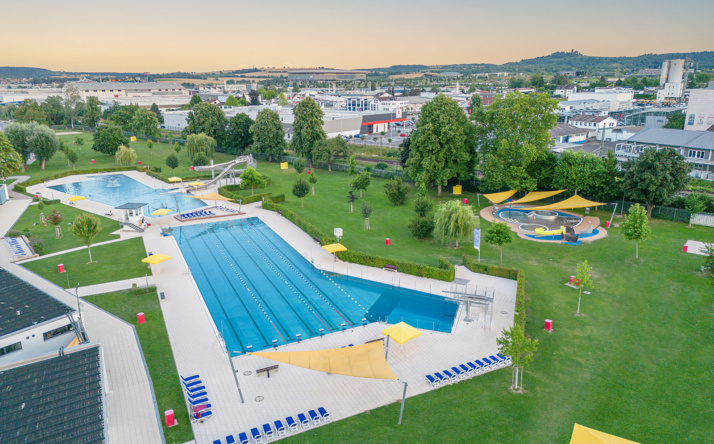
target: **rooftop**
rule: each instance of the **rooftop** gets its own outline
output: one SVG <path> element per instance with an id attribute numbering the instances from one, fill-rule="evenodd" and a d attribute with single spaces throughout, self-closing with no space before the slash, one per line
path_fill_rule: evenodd
<path id="1" fill-rule="evenodd" d="M 550 130 L 551 137 L 559 137 L 571 135 L 585 134 L 587 131 L 583 129 L 568 124 L 562 123 L 558 123 L 556 127 Z"/>
<path id="2" fill-rule="evenodd" d="M 36 324 L 42 323 L 65 315 L 69 311 L 73 311 L 72 309 L 40 290 L 15 276 L 4 269 L 0 268 L 0 289 L 2 289 L 2 300 L 0 300 L 0 337 L 13 333 Z"/>
<path id="3" fill-rule="evenodd" d="M 707 132 L 699 131 L 688 131 L 676 129 L 658 128 L 647 128 L 629 138 L 628 142 L 657 145 L 662 145 L 678 147 L 689 147 L 697 139 Z M 703 142 L 709 141 L 709 148 L 714 150 L 714 139 L 703 139 Z"/>
<path id="4" fill-rule="evenodd" d="M 137 82 L 93 82 L 89 83 L 74 83 L 80 91 L 109 90 L 146 90 L 173 89 L 184 90 L 185 88 L 180 84 L 172 82 L 147 82 L 143 83 Z"/>
<path id="5" fill-rule="evenodd" d="M 124 209 L 129 210 L 138 209 L 140 208 L 148 205 L 148 203 L 129 202 L 116 207 L 114 208 L 117 209 Z"/>
<path id="6" fill-rule="evenodd" d="M 582 122 L 595 122 L 599 123 L 611 117 L 608 116 L 599 116 L 581 115 L 577 115 L 570 118 L 569 121 Z"/>
<path id="7" fill-rule="evenodd" d="M 49 443 L 67 442 L 87 444 L 106 442 L 102 387 L 101 360 L 98 345 L 30 363 L 12 367 L 0 368 L 0 441 L 7 444 L 22 443 Z"/>

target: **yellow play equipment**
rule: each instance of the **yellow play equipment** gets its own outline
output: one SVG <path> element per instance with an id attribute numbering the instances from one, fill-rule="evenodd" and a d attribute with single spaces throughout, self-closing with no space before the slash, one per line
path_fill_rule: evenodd
<path id="1" fill-rule="evenodd" d="M 551 230 L 549 231 L 543 228 L 536 228 L 535 231 L 536 235 L 551 235 L 564 234 L 565 232 L 565 227 L 561 225 L 560 229 L 555 230 Z"/>

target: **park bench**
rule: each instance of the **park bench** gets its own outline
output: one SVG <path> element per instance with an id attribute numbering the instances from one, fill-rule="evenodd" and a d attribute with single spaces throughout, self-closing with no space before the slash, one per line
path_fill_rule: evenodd
<path id="1" fill-rule="evenodd" d="M 396 265 L 390 264 L 384 264 L 383 269 L 389 271 L 397 272 L 398 271 L 398 267 Z"/>
<path id="2" fill-rule="evenodd" d="M 384 338 L 377 338 L 379 339 L 369 340 L 371 341 L 366 341 L 365 344 L 376 342 L 384 342 Z"/>
<path id="3" fill-rule="evenodd" d="M 278 371 L 279 369 L 279 365 L 275 365 L 267 367 L 256 370 L 256 376 L 258 376 L 263 373 L 266 373 L 268 378 L 270 378 L 270 372 L 273 371 Z"/>

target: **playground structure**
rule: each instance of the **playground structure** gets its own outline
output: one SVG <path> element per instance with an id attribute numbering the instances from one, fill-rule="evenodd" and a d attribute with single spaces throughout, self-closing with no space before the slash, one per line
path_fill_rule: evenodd
<path id="1" fill-rule="evenodd" d="M 203 166 L 198 166 L 194 167 L 194 170 L 199 171 L 206 171 L 210 170 L 212 173 L 212 179 L 204 184 L 197 186 L 193 186 L 187 185 L 186 189 L 188 190 L 195 191 L 207 188 L 219 182 L 220 180 L 229 176 L 235 179 L 236 175 L 239 176 L 243 173 L 244 169 L 235 170 L 236 166 L 244 165 L 247 167 L 257 168 L 257 161 L 250 155 L 245 156 L 239 156 L 235 159 L 228 162 Z M 222 170 L 216 177 L 215 175 L 215 170 Z"/>

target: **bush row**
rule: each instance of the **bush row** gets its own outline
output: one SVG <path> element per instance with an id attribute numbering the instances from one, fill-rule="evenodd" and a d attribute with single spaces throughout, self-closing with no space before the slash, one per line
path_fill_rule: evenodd
<path id="1" fill-rule="evenodd" d="M 26 193 L 27 187 L 45 182 L 46 181 L 53 180 L 73 175 L 92 174 L 103 172 L 113 172 L 133 170 L 137 170 L 138 167 L 132 166 L 130 167 L 120 167 L 100 168 L 81 170 L 66 171 L 61 173 L 38 179 L 34 179 L 21 183 L 14 184 L 14 190 L 20 192 Z"/>
<path id="2" fill-rule="evenodd" d="M 526 318 L 526 307 L 525 303 L 526 295 L 526 291 L 525 287 L 526 283 L 525 274 L 522 270 L 493 265 L 478 263 L 476 258 L 464 254 L 462 258 L 464 267 L 474 272 L 499 277 L 516 280 L 517 282 L 517 293 L 516 298 L 514 322 L 520 324 L 525 330 Z"/>
<path id="3" fill-rule="evenodd" d="M 305 220 L 304 218 L 293 211 L 288 209 L 269 200 L 263 203 L 263 209 L 274 211 L 281 211 L 283 217 L 284 217 L 300 228 L 310 236 L 314 238 L 316 237 L 320 239 L 320 244 L 325 245 L 337 242 L 337 239 L 331 235 L 329 235 Z"/>

